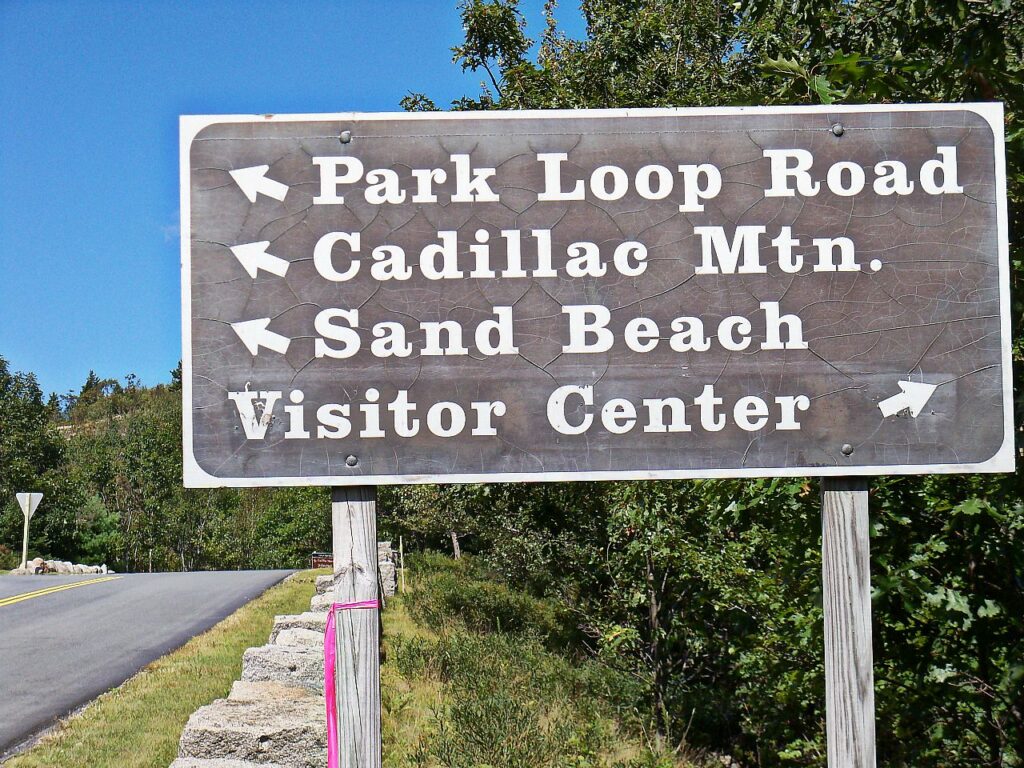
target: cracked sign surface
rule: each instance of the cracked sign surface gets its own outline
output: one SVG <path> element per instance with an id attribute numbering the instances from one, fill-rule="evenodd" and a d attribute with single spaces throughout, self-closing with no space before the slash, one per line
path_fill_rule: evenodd
<path id="1" fill-rule="evenodd" d="M 402 482 L 1013 471 L 1009 386 L 1008 271 L 1001 106 L 935 106 L 495 113 L 182 117 L 182 200 L 185 480 L 189 486 L 347 484 Z"/>

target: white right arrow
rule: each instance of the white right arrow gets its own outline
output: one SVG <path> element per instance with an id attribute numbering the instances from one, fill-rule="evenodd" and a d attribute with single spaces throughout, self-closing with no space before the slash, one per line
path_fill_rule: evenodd
<path id="1" fill-rule="evenodd" d="M 270 245 L 270 241 L 260 241 L 255 243 L 242 244 L 230 247 L 231 251 L 252 278 L 256 278 L 259 270 L 264 270 L 278 276 L 285 276 L 291 262 L 268 253 L 267 249 Z"/>
<path id="2" fill-rule="evenodd" d="M 248 321 L 243 321 L 229 324 L 253 356 L 257 356 L 260 346 L 264 347 L 285 355 L 290 344 L 290 339 L 268 329 L 270 318 L 261 318 Z"/>
<path id="3" fill-rule="evenodd" d="M 879 408 L 884 418 L 895 415 L 905 409 L 909 410 L 910 416 L 916 418 L 926 405 L 938 385 L 907 381 L 897 381 L 898 385 L 902 391 L 878 403 Z"/>
<path id="4" fill-rule="evenodd" d="M 280 201 L 284 200 L 289 189 L 287 185 L 265 176 L 269 169 L 269 164 L 251 167 L 243 168 L 230 171 L 230 174 L 250 202 L 254 203 L 260 193 Z"/>

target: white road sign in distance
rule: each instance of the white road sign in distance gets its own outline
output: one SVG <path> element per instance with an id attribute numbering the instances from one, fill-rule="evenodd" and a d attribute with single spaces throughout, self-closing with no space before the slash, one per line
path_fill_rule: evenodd
<path id="1" fill-rule="evenodd" d="M 42 500 L 44 494 L 37 492 L 21 492 L 16 494 L 17 501 L 23 512 L 23 514 L 27 519 L 31 519 Z"/>

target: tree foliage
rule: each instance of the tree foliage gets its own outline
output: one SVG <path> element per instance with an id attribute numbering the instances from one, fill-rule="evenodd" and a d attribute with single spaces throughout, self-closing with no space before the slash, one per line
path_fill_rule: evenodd
<path id="1" fill-rule="evenodd" d="M 479 504 L 466 512 L 474 520 L 476 548 L 508 579 L 559 596 L 576 615 L 596 656 L 644 680 L 649 718 L 663 738 L 729 752 L 751 766 L 825 765 L 819 505 L 816 483 L 800 480 L 761 480 L 498 486 L 463 492 Z M 1024 187 L 1022 57 L 1024 21 L 1020 7 L 1008 2 L 939 0 L 823 2 L 819 0 L 582 0 L 587 36 L 577 41 L 561 33 L 550 1 L 537 40 L 531 40 L 516 0 L 472 0 L 459 6 L 467 38 L 452 51 L 458 65 L 487 75 L 479 94 L 454 101 L 452 109 L 523 109 L 997 100 L 1005 102 L 1009 197 L 1013 229 L 1020 225 Z M 878 479 L 871 494 L 877 720 L 880 764 L 892 766 L 1024 766 L 1024 490 L 1020 475 Z M 1024 313 L 1021 301 L 1022 251 L 1013 245 L 1014 357 L 1021 359 Z M 403 104 L 410 109 L 435 109 L 430 97 L 412 93 Z M 1018 404 L 1022 393 L 1019 365 L 1014 380 Z"/>
<path id="2" fill-rule="evenodd" d="M 75 510 L 80 501 L 78 490 L 67 474 L 67 458 L 65 444 L 51 420 L 53 407 L 43 402 L 43 395 L 34 376 L 10 371 L 6 359 L 0 357 L 0 449 L 0 540 L 18 555 L 8 558 L 20 560 L 23 526 L 23 515 L 15 499 L 15 493 L 30 491 L 43 492 L 44 499 L 33 518 L 30 533 L 30 555 L 53 548 L 74 547 L 78 536 L 75 524 Z"/>
<path id="3" fill-rule="evenodd" d="M 172 372 L 171 384 L 146 387 L 131 374 L 123 381 L 101 378 L 92 370 L 78 393 L 46 403 L 32 375 L 10 373 L 0 358 L 0 407 L 6 418 L 0 436 L 0 490 L 3 494 L 2 543 L 8 550 L 20 551 L 22 517 L 12 497 L 16 490 L 43 490 L 44 502 L 32 523 L 32 554 L 111 566 L 130 571 L 299 567 L 308 562 L 309 553 L 331 547 L 329 500 L 326 489 L 184 489 L 182 479 L 180 367 Z"/>

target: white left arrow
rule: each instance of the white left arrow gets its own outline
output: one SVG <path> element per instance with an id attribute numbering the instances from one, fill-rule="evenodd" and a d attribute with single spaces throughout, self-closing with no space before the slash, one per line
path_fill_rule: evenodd
<path id="1" fill-rule="evenodd" d="M 261 346 L 285 355 L 290 344 L 290 339 L 268 329 L 270 318 L 262 318 L 246 321 L 242 321 L 229 324 L 253 356 L 257 355 Z"/>
<path id="2" fill-rule="evenodd" d="M 270 245 L 270 241 L 257 242 L 233 246 L 229 248 L 241 264 L 252 278 L 256 278 L 259 270 L 264 270 L 278 276 L 285 276 L 291 262 L 268 253 L 267 249 Z"/>
<path id="3" fill-rule="evenodd" d="M 230 174 L 250 202 L 255 203 L 258 194 L 262 194 L 280 201 L 284 200 L 289 189 L 287 185 L 265 176 L 269 169 L 269 164 L 251 167 L 243 168 L 230 171 Z"/>
<path id="4" fill-rule="evenodd" d="M 938 385 L 918 382 L 904 381 L 897 381 L 898 385 L 902 391 L 878 403 L 879 408 L 884 418 L 895 415 L 905 409 L 909 410 L 910 417 L 916 418 L 924 408 Z"/>

